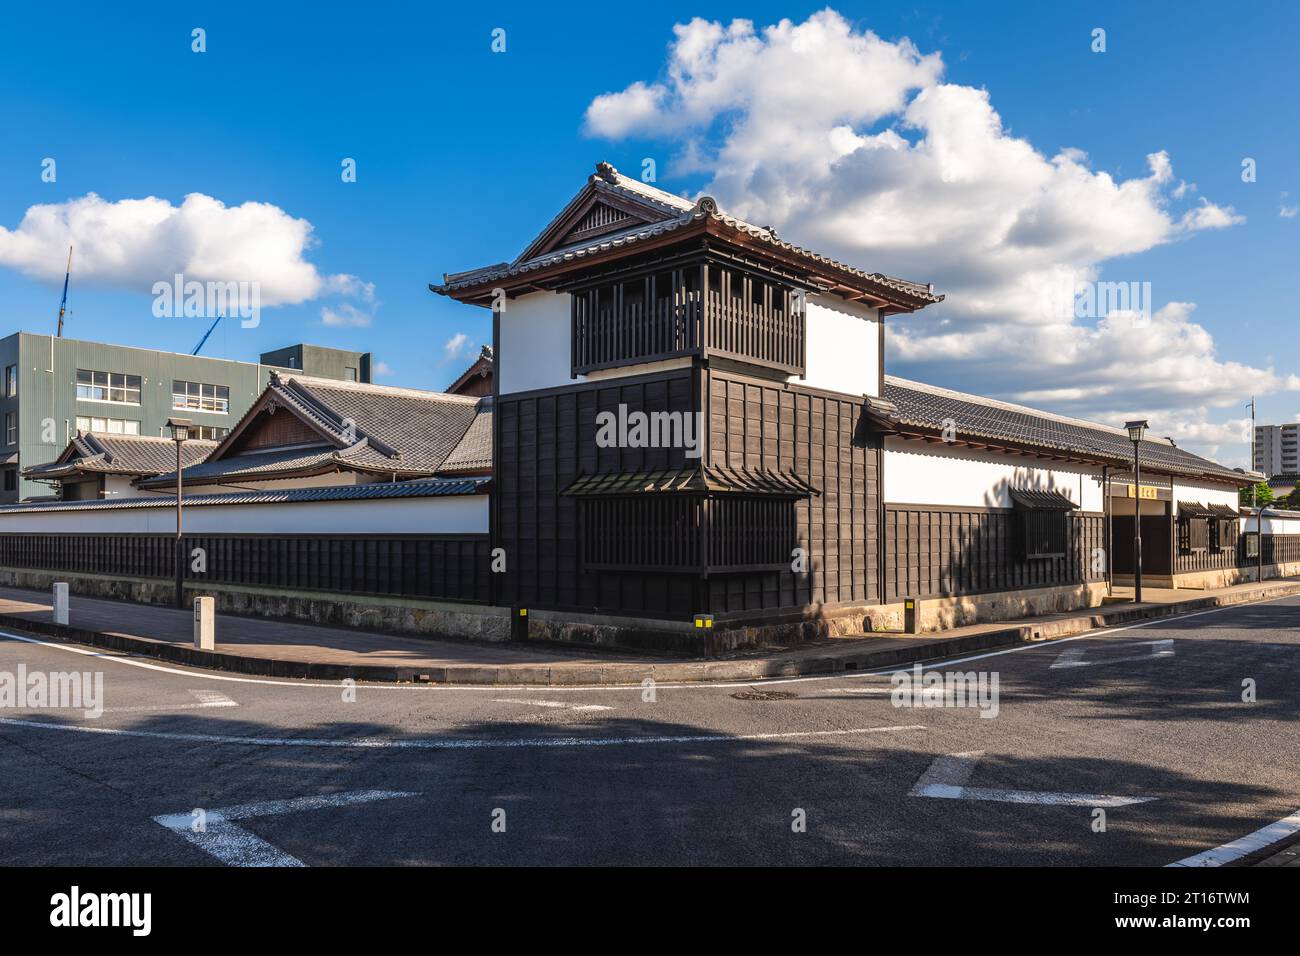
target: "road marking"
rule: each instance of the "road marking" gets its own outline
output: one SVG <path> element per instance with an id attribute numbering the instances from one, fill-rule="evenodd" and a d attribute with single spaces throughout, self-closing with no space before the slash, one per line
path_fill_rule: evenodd
<path id="1" fill-rule="evenodd" d="M 198 703 L 143 705 L 137 705 L 117 707 L 103 707 L 104 712 L 119 713 L 129 713 L 150 712 L 229 707 L 239 707 L 238 703 L 227 696 L 214 691 L 200 690 L 189 690 L 188 692 L 198 699 Z"/>
<path id="2" fill-rule="evenodd" d="M 538 699 L 508 699 L 494 699 L 493 702 L 499 703 L 523 705 L 570 710 L 578 712 L 591 712 L 613 710 L 612 706 L 598 705 L 582 705 L 564 702 Z"/>
<path id="3" fill-rule="evenodd" d="M 348 740 L 322 738 L 262 737 L 242 737 L 230 735 L 144 731 L 0 718 L 0 724 L 38 729 L 101 734 L 138 738 L 259 746 L 293 746 L 339 748 L 451 750 L 483 749 L 558 748 L 658 744 L 740 742 L 787 740 L 926 730 L 925 725 L 902 725 L 834 730 L 733 735 L 719 734 L 684 735 L 658 735 L 614 737 L 548 737 L 485 739 L 470 738 L 414 739 L 361 738 Z"/>
<path id="4" fill-rule="evenodd" d="M 1088 661 L 1081 660 L 1089 648 L 1079 645 L 1067 648 L 1059 655 L 1054 663 L 1050 665 L 1050 669 L 1093 666 L 1100 664 L 1109 664 L 1122 662 L 1145 661 L 1171 657 L 1175 655 L 1173 638 L 1153 641 L 1136 642 L 1128 647 L 1150 646 L 1150 652 L 1146 654 L 1132 655 L 1122 657 Z"/>
<path id="5" fill-rule="evenodd" d="M 937 798 L 1063 806 L 1117 807 L 1154 801 L 1155 797 L 1123 797 L 1110 795 L 1012 790 L 965 786 L 984 751 L 973 751 L 937 757 L 918 780 L 910 792 L 910 796 Z"/>
<path id="6" fill-rule="evenodd" d="M 250 818 L 354 805 L 388 799 L 417 796 L 418 792 L 370 790 L 240 805 L 204 812 L 202 829 L 195 830 L 196 818 L 193 811 L 153 817 L 154 821 L 178 834 L 227 865 L 241 867 L 305 867 L 299 859 L 275 847 L 232 821 Z"/>
<path id="7" fill-rule="evenodd" d="M 1249 602 L 1110 628 L 1099 628 L 1078 635 L 1017 646 L 959 658 L 941 658 L 921 665 L 924 671 L 1011 654 L 1027 652 L 1078 641 L 1096 639 L 1127 630 L 1174 623 L 1197 617 L 1292 600 L 1300 595 L 1289 594 L 1266 600 Z M 164 666 L 144 661 L 0 631 L 0 637 L 71 653 L 95 657 L 124 665 L 197 679 L 279 687 L 338 690 L 340 683 L 323 683 L 304 680 L 279 680 L 251 677 L 240 677 Z M 496 692 L 507 690 L 537 690 L 539 685 L 500 685 L 491 687 L 474 685 L 363 683 L 358 684 L 368 690 L 427 692 L 431 691 Z M 793 683 L 817 683 L 835 680 L 854 680 L 895 673 L 899 666 L 851 673 L 766 679 L 761 682 L 765 687 Z M 753 679 L 739 682 L 658 682 L 657 689 L 718 690 L 752 687 Z M 587 685 L 546 685 L 547 692 L 631 691 L 640 692 L 643 688 L 639 683 Z"/>
<path id="8" fill-rule="evenodd" d="M 1213 849 L 1202 852 L 1167 865 L 1167 867 L 1217 867 L 1236 860 L 1284 839 L 1300 831 L 1300 809 L 1289 816 L 1247 835 Z"/>

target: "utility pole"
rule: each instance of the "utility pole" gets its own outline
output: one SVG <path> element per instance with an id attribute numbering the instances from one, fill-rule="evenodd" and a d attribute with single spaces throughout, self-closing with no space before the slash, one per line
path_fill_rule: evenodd
<path id="1" fill-rule="evenodd" d="M 1256 421 L 1256 404 L 1253 394 L 1251 400 L 1246 405 L 1251 411 L 1252 432 L 1251 445 L 1252 453 L 1250 470 L 1254 471 L 1256 467 L 1257 457 L 1257 445 L 1258 435 Z M 1252 482 L 1252 508 L 1257 508 L 1257 483 Z"/>
<path id="2" fill-rule="evenodd" d="M 62 337 L 68 292 L 70 275 L 72 252 L 72 246 L 70 245 L 69 249 L 66 272 L 61 304 L 58 316 L 57 337 Z"/>

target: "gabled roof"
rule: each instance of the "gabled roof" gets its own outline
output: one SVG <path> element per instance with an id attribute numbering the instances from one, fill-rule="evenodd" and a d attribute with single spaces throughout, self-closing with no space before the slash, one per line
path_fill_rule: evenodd
<path id="1" fill-rule="evenodd" d="M 447 393 L 456 394 L 476 376 L 492 375 L 494 360 L 492 345 L 483 345 L 479 355 L 471 365 L 454 381 L 445 389 Z"/>
<path id="2" fill-rule="evenodd" d="M 872 405 L 873 414 L 888 421 L 895 431 L 932 437 L 951 428 L 958 442 L 1033 451 L 1049 456 L 1123 467 L 1132 465 L 1133 449 L 1126 430 L 886 375 L 883 401 Z M 1140 443 L 1139 456 L 1142 468 L 1165 474 L 1200 477 L 1243 485 L 1260 476 L 1232 469 L 1178 448 L 1166 440 L 1147 439 Z"/>
<path id="3" fill-rule="evenodd" d="M 45 480 L 59 479 L 80 474 L 111 474 L 138 477 L 154 476 L 174 470 L 176 449 L 171 438 L 92 433 L 80 433 L 69 442 L 56 460 L 24 469 L 24 477 Z M 195 439 L 182 443 L 182 463 L 185 467 L 203 462 L 217 446 L 218 442 Z"/>
<path id="4" fill-rule="evenodd" d="M 527 277 L 531 279 L 617 254 L 631 246 L 646 245 L 661 237 L 673 239 L 706 233 L 759 249 L 798 265 L 833 290 L 841 284 L 860 289 L 888 304 L 894 311 L 910 311 L 944 299 L 929 285 L 858 269 L 780 239 L 773 227 L 756 225 L 721 212 L 715 199 L 705 196 L 693 202 L 621 174 L 609 164 L 601 162 L 587 184 L 514 261 L 444 276 L 444 283 L 428 285 L 435 293 L 471 299 L 495 285 Z M 599 206 L 630 210 L 625 220 L 611 219 L 598 228 L 582 230 L 585 213 Z M 572 239 L 566 246 L 559 242 Z"/>
<path id="5" fill-rule="evenodd" d="M 436 476 L 481 416 L 488 417 L 487 433 L 490 437 L 490 407 L 482 409 L 483 400 L 444 393 L 274 373 L 267 388 L 204 463 L 184 469 L 185 483 L 215 484 L 229 481 L 300 477 L 342 471 L 411 478 Z M 274 415 L 290 414 L 316 438 L 279 446 L 248 446 L 248 439 Z M 142 488 L 174 488 L 175 476 L 170 472 L 140 483 Z M 478 432 L 468 440 L 473 449 L 480 441 Z M 473 460 L 474 452 L 467 450 L 463 458 Z M 470 473 L 462 462 L 457 473 Z M 479 471 L 491 470 L 489 460 Z"/>

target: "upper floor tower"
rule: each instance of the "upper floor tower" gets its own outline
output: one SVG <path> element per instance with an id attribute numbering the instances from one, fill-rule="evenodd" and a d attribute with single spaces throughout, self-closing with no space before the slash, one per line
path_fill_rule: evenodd
<path id="1" fill-rule="evenodd" d="M 513 261 L 447 276 L 431 290 L 496 312 L 498 389 L 503 394 L 563 386 L 576 380 L 617 377 L 697 362 L 852 395 L 878 395 L 883 374 L 883 319 L 890 314 L 910 312 L 942 299 L 928 286 L 854 268 L 780 240 L 773 228 L 757 226 L 726 214 L 707 195 L 693 202 L 622 175 L 602 162 L 585 186 Z"/>

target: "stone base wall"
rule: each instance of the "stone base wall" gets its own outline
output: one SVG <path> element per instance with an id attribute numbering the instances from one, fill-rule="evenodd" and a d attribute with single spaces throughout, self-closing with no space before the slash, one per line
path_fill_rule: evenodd
<path id="1" fill-rule="evenodd" d="M 502 643 L 510 639 L 509 609 L 488 606 L 361 596 L 336 597 L 314 592 L 293 592 L 232 585 L 200 586 L 185 584 L 186 604 L 198 595 L 214 596 L 217 613 L 288 619 L 327 626 L 435 637 L 451 637 Z M 56 581 L 68 582 L 72 594 L 169 606 L 175 602 L 174 582 L 168 580 L 118 578 L 101 575 L 0 568 L 0 585 L 48 591 Z"/>
<path id="2" fill-rule="evenodd" d="M 1105 582 L 1092 582 L 1084 584 L 1019 591 L 923 599 L 917 601 L 919 628 L 921 632 L 935 632 L 973 624 L 1016 620 L 1025 617 L 1069 611 L 1100 606 L 1106 594 Z M 904 627 L 904 604 L 898 602 L 867 609 L 868 631 L 897 631 Z"/>
<path id="3" fill-rule="evenodd" d="M 1178 573 L 1171 575 L 1143 575 L 1144 586 L 1194 590 L 1210 590 L 1257 581 L 1257 566 L 1250 565 L 1245 567 Z M 1300 574 L 1300 562 L 1289 562 L 1279 565 L 1266 563 L 1263 567 L 1263 580 L 1268 580 Z M 1117 586 L 1132 587 L 1134 578 L 1130 575 L 1116 575 L 1114 581 Z"/>

